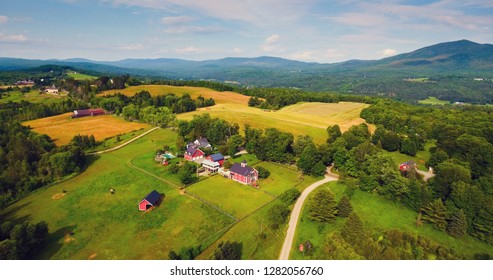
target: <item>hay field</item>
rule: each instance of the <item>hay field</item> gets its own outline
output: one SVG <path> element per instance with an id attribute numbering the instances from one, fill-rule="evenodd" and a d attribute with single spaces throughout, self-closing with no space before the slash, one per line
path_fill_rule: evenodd
<path id="1" fill-rule="evenodd" d="M 118 92 L 122 94 L 130 96 L 134 95 L 138 92 L 145 90 L 149 92 L 152 96 L 163 95 L 173 93 L 179 96 L 188 93 L 195 100 L 200 94 L 205 98 L 213 98 L 217 104 L 227 103 L 240 104 L 244 104 L 246 107 L 248 101 L 250 97 L 246 96 L 233 92 L 220 92 L 212 89 L 196 87 L 182 86 L 154 85 L 143 85 L 139 86 L 133 86 L 118 90 L 112 90 L 106 91 L 97 95 L 100 96 L 111 95 Z"/>
<path id="2" fill-rule="evenodd" d="M 201 108 L 194 112 L 190 112 L 178 115 L 178 119 L 191 120 L 193 116 L 202 113 L 208 113 L 213 117 L 221 118 L 233 123 L 238 123 L 242 128 L 246 124 L 250 124 L 252 127 L 264 129 L 271 127 L 297 135 L 310 135 L 318 143 L 323 143 L 327 137 L 326 128 L 330 125 L 338 124 L 342 131 L 346 131 L 353 125 L 357 125 L 366 121 L 359 117 L 361 110 L 370 105 L 358 103 L 340 102 L 342 103 L 300 103 L 286 107 L 276 111 L 263 110 L 238 104 L 220 104 L 206 108 Z M 371 125 L 369 130 L 373 131 L 374 129 Z"/>
<path id="3" fill-rule="evenodd" d="M 119 118 L 109 115 L 71 119 L 70 117 L 72 113 L 67 113 L 65 114 L 39 119 L 34 120 L 23 123 L 23 125 L 31 127 L 35 132 L 48 135 L 54 140 L 57 145 L 63 145 L 69 143 L 72 138 L 77 134 L 84 135 L 94 135 L 97 141 L 101 141 L 106 138 L 144 128 L 145 129 L 152 127 L 144 123 L 129 122 Z"/>

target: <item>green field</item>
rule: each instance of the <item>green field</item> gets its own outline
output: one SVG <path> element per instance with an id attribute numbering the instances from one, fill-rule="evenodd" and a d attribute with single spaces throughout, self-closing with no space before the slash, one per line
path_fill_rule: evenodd
<path id="1" fill-rule="evenodd" d="M 428 97 L 428 98 L 423 100 L 419 100 L 418 103 L 428 105 L 447 105 L 452 104 L 448 101 L 440 100 L 435 97 Z"/>
<path id="2" fill-rule="evenodd" d="M 65 95 L 40 94 L 38 89 L 34 89 L 26 93 L 22 93 L 21 91 L 12 91 L 4 93 L 3 94 L 0 99 L 0 103 L 17 102 L 26 101 L 34 103 L 52 104 L 65 100 Z"/>
<path id="3" fill-rule="evenodd" d="M 482 242 L 468 236 L 462 239 L 457 239 L 444 232 L 436 230 L 430 224 L 425 224 L 419 227 L 416 224 L 417 213 L 407 208 L 400 203 L 388 200 L 378 195 L 360 191 L 356 191 L 351 199 L 351 203 L 354 211 L 358 214 L 363 222 L 365 229 L 385 230 L 386 229 L 396 229 L 421 235 L 429 239 L 442 244 L 452 249 L 456 252 L 471 259 L 475 253 L 484 253 L 493 254 L 493 246 Z M 295 241 L 291 253 L 290 259 L 308 259 L 296 250 L 297 245 L 309 239 L 320 252 L 325 238 L 329 232 L 336 230 L 340 230 L 346 219 L 341 218 L 337 218 L 335 222 L 326 224 L 313 222 L 307 218 L 306 206 L 302 213 L 295 236 Z M 336 200 L 339 200 L 345 189 L 345 185 L 338 182 L 332 182 L 324 186 L 331 189 L 336 195 Z"/>
<path id="4" fill-rule="evenodd" d="M 67 76 L 75 79 L 76 80 L 89 80 L 96 79 L 99 77 L 84 74 L 76 72 L 69 72 L 68 71 Z"/>
<path id="5" fill-rule="evenodd" d="M 178 250 L 182 247 L 202 245 L 206 246 L 215 240 L 233 220 L 210 206 L 183 194 L 154 177 L 141 172 L 129 165 L 128 160 L 146 151 L 154 150 L 156 145 L 170 145 L 176 135 L 169 130 L 158 130 L 117 151 L 91 158 L 93 162 L 81 175 L 59 184 L 39 190 L 11 205 L 1 212 L 2 220 L 10 220 L 16 222 L 28 221 L 33 222 L 44 220 L 48 222 L 50 230 L 49 241 L 38 258 L 45 259 L 166 259 L 170 250 Z M 165 198 L 161 206 L 145 214 L 137 209 L 137 203 L 149 192 L 154 189 L 165 194 Z M 111 196 L 108 188 L 114 188 L 117 192 Z"/>
<path id="6" fill-rule="evenodd" d="M 432 142 L 428 142 L 430 143 L 425 144 L 424 149 L 423 151 L 418 151 L 416 155 L 417 156 L 411 156 L 404 154 L 403 154 L 398 151 L 390 152 L 383 150 L 381 151 L 385 154 L 391 155 L 397 165 L 412 160 L 417 164 L 418 169 L 424 171 L 428 171 L 428 168 L 426 168 L 425 164 L 430 158 L 431 157 L 430 148 L 435 146 L 436 144 Z"/>

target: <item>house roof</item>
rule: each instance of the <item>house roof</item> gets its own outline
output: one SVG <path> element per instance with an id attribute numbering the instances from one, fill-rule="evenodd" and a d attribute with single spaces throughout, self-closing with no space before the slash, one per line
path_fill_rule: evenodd
<path id="1" fill-rule="evenodd" d="M 193 147 L 188 147 L 186 151 L 186 154 L 191 155 L 192 155 L 197 151 L 201 151 L 199 152 L 203 153 L 199 148 L 192 146 Z"/>
<path id="2" fill-rule="evenodd" d="M 144 199 L 149 202 L 149 203 L 153 205 L 157 203 L 161 197 L 161 194 L 159 193 L 155 190 L 154 190 L 150 192 Z"/>
<path id="3" fill-rule="evenodd" d="M 239 174 L 244 176 L 248 176 L 253 170 L 253 168 L 249 166 L 243 166 L 239 163 L 234 163 L 230 169 L 231 172 L 234 173 Z"/>
<path id="4" fill-rule="evenodd" d="M 210 155 L 210 156 L 213 161 L 217 161 L 224 160 L 224 156 L 221 153 L 218 153 L 214 154 Z"/>
<path id="5" fill-rule="evenodd" d="M 205 147 L 203 148 L 209 147 L 211 146 L 208 140 L 206 139 L 208 138 L 203 137 L 201 138 L 200 138 L 195 141 L 200 147 Z"/>

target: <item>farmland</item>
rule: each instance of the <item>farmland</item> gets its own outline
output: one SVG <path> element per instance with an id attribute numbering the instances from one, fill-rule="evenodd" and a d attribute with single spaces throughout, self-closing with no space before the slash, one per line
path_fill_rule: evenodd
<path id="1" fill-rule="evenodd" d="M 137 130 L 150 128 L 150 125 L 133 122 L 128 122 L 122 119 L 108 115 L 93 117 L 78 118 L 74 119 L 70 118 L 71 113 L 67 113 L 61 115 L 33 120 L 23 123 L 23 125 L 31 127 L 35 132 L 48 135 L 54 140 L 57 145 L 63 145 L 69 143 L 73 137 L 78 134 L 83 135 L 94 135 L 97 141 L 101 141 L 109 137 L 130 132 Z"/>
<path id="2" fill-rule="evenodd" d="M 205 245 L 217 239 L 216 235 L 232 222 L 231 218 L 197 200 L 185 195 L 154 177 L 144 174 L 128 165 L 128 159 L 134 157 L 144 151 L 153 150 L 155 143 L 159 145 L 171 145 L 177 135 L 168 130 L 157 130 L 117 151 L 97 157 L 90 157 L 92 162 L 83 173 L 69 180 L 35 192 L 1 212 L 3 219 L 19 222 L 46 220 L 51 230 L 47 245 L 37 257 L 43 259 L 166 259 L 170 250 L 177 250 L 184 246 L 192 246 Z M 166 194 L 161 206 L 145 214 L 137 210 L 137 203 L 153 189 Z M 115 194 L 110 194 L 108 188 L 115 188 Z"/>
<path id="3" fill-rule="evenodd" d="M 69 72 L 68 71 L 67 76 L 72 78 L 76 80 L 88 80 L 95 79 L 98 77 L 94 76 L 88 75 L 76 72 Z"/>
<path id="4" fill-rule="evenodd" d="M 15 102 L 27 101 L 29 102 L 46 104 L 50 104 L 59 102 L 65 99 L 64 95 L 40 94 L 38 89 L 33 89 L 26 93 L 23 93 L 17 90 L 5 93 L 3 95 L 0 99 L 0 103 Z"/>
<path id="5" fill-rule="evenodd" d="M 178 119 L 187 120 L 191 120 L 193 116 L 202 113 L 207 113 L 214 117 L 221 118 L 227 120 L 231 123 L 238 123 L 242 128 L 245 124 L 249 124 L 253 127 L 264 129 L 272 127 L 297 135 L 309 135 L 318 143 L 324 142 L 327 136 L 325 129 L 330 125 L 338 124 L 343 132 L 353 125 L 357 125 L 366 122 L 358 116 L 363 109 L 369 106 L 366 104 L 346 102 L 334 103 L 300 103 L 286 107 L 276 111 L 268 110 L 264 110 L 247 106 L 249 97 L 237 93 L 229 92 L 218 92 L 214 90 L 202 88 L 186 87 L 160 86 L 158 85 L 142 86 L 129 87 L 123 90 L 118 90 L 106 91 L 101 95 L 106 95 L 113 94 L 117 92 L 128 95 L 132 95 L 140 91 L 145 90 L 149 91 L 152 95 L 158 95 L 172 93 L 179 95 L 189 93 L 194 99 L 200 95 L 206 98 L 214 98 L 216 105 L 211 107 L 201 108 L 196 111 L 178 115 Z M 369 127 L 373 131 L 373 126 Z"/>

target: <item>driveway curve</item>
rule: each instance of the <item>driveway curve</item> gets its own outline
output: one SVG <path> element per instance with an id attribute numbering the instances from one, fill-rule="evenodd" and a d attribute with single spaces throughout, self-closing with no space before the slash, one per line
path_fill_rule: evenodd
<path id="1" fill-rule="evenodd" d="M 102 154 L 110 152 L 115 151 L 127 145 L 144 136 L 155 130 L 161 128 L 159 127 L 155 127 L 133 138 L 126 142 L 115 147 L 100 151 L 89 153 L 86 154 L 88 155 L 95 155 Z"/>
<path id="2" fill-rule="evenodd" d="M 290 217 L 288 228 L 284 242 L 278 260 L 288 260 L 294 239 L 294 236 L 298 222 L 302 207 L 306 199 L 311 192 L 321 185 L 329 182 L 338 180 L 338 176 L 330 172 L 330 167 L 328 170 L 328 175 L 323 179 L 314 183 L 306 188 L 301 194 L 295 204 Z"/>

